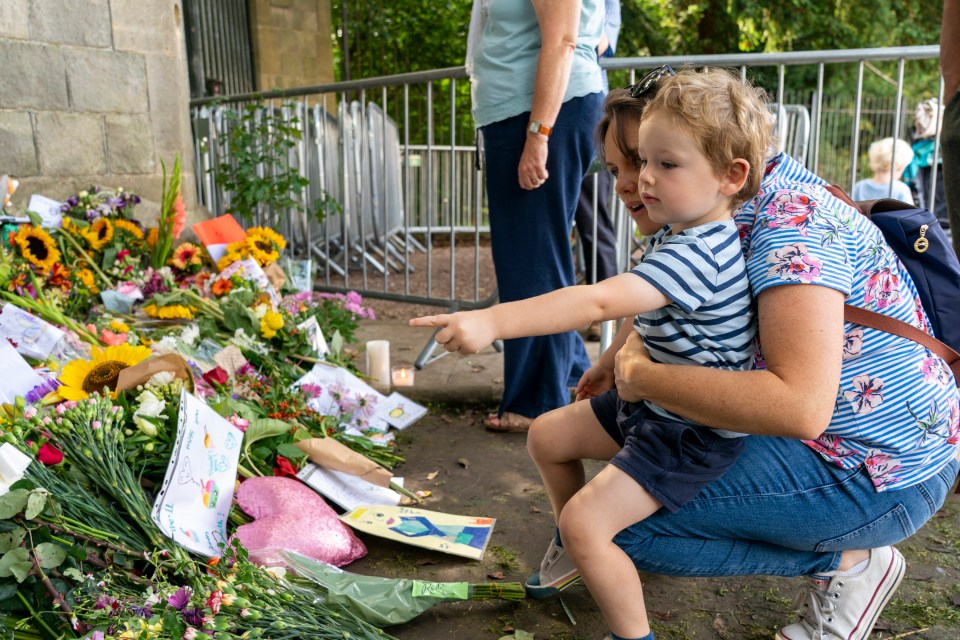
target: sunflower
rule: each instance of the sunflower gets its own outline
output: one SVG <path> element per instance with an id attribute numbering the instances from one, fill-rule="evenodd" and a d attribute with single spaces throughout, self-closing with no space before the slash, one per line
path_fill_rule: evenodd
<path id="1" fill-rule="evenodd" d="M 52 237 L 41 228 L 30 225 L 25 225 L 20 227 L 15 237 L 15 242 L 20 250 L 22 257 L 43 272 L 50 270 L 60 259 L 61 255 Z"/>
<path id="2" fill-rule="evenodd" d="M 234 262 L 247 258 L 251 254 L 246 241 L 239 241 L 228 244 L 224 255 L 217 263 L 217 268 L 221 271 Z"/>
<path id="3" fill-rule="evenodd" d="M 181 243 L 173 252 L 169 263 L 181 271 L 194 271 L 202 265 L 202 255 L 199 247 L 191 243 Z"/>
<path id="4" fill-rule="evenodd" d="M 67 364 L 60 373 L 59 380 L 64 384 L 57 391 L 62 398 L 75 401 L 85 399 L 89 394 L 97 392 L 102 393 L 105 386 L 115 393 L 118 377 L 121 371 L 150 357 L 151 351 L 148 347 L 124 345 L 110 346 L 104 349 L 93 347 L 91 360 L 75 360 Z"/>
<path id="5" fill-rule="evenodd" d="M 151 317 L 162 319 L 185 319 L 189 320 L 193 318 L 193 312 L 196 310 L 188 306 L 176 304 L 159 306 L 154 302 L 141 308 L 145 314 Z"/>
<path id="6" fill-rule="evenodd" d="M 122 231 L 128 233 L 138 240 L 144 240 L 144 232 L 137 223 L 121 218 L 117 218 L 112 222 L 116 231 Z"/>
<path id="7" fill-rule="evenodd" d="M 98 294 L 99 290 L 96 284 L 95 276 L 91 270 L 87 268 L 82 268 L 75 271 L 74 274 L 77 280 L 92 294 Z"/>
<path id="8" fill-rule="evenodd" d="M 99 217 L 90 226 L 79 231 L 80 235 L 84 237 L 92 250 L 97 251 L 103 248 L 106 244 L 112 240 L 114 231 L 113 224 L 107 217 Z"/>
<path id="9" fill-rule="evenodd" d="M 285 239 L 279 234 L 273 230 L 267 227 L 255 227 L 247 230 L 246 244 L 250 255 L 257 261 L 260 266 L 265 266 L 274 262 L 279 259 L 280 251 L 284 249 L 286 245 Z"/>

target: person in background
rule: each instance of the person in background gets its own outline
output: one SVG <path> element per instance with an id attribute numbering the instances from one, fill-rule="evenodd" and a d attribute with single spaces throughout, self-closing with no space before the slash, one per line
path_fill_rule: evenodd
<path id="1" fill-rule="evenodd" d="M 942 170 L 945 198 L 948 211 L 948 218 L 951 228 L 957 230 L 952 239 L 955 251 L 960 255 L 960 0 L 944 0 L 940 45 L 940 64 L 944 83 L 946 106 L 941 134 Z"/>
<path id="2" fill-rule="evenodd" d="M 931 210 L 944 228 L 949 228 L 949 221 L 947 215 L 947 206 L 944 190 L 944 175 L 940 165 L 942 158 L 938 153 L 936 139 L 942 129 L 944 110 L 943 104 L 935 98 L 929 98 L 919 103 L 915 111 L 915 122 L 912 149 L 915 157 L 905 170 L 903 180 L 912 186 L 916 195 L 915 201 L 917 205 Z"/>
<path id="3" fill-rule="evenodd" d="M 892 198 L 914 205 L 913 197 L 909 186 L 900 179 L 905 169 L 913 159 L 913 152 L 908 142 L 898 139 L 886 138 L 874 142 L 870 145 L 868 154 L 872 177 L 858 181 L 853 188 L 852 197 L 855 201 L 872 200 L 884 198 Z"/>
<path id="4" fill-rule="evenodd" d="M 604 94 L 596 50 L 602 38 L 604 14 L 602 0 L 475 0 L 467 51 L 467 70 L 472 80 L 474 120 L 482 135 L 492 252 L 500 299 L 503 303 L 526 298 L 575 284 L 570 238 L 580 185 L 594 155 L 593 133 Z M 487 418 L 487 428 L 496 431 L 526 432 L 533 418 L 570 402 L 570 388 L 590 365 L 583 341 L 575 330 L 560 334 L 510 340 L 504 344 L 504 393 L 498 413 Z"/>
<path id="5" fill-rule="evenodd" d="M 613 178 L 607 169 L 595 163 L 592 171 L 583 179 L 575 216 L 576 227 L 583 251 L 585 283 L 596 283 L 618 274 L 622 271 L 617 261 L 616 235 L 611 205 Z M 621 9 L 620 0 L 604 0 L 605 12 L 604 33 L 597 50 L 598 58 L 612 58 L 615 54 L 621 23 Z M 600 340 L 600 322 L 590 324 L 585 335 L 588 340 Z M 602 70 L 604 94 L 609 90 L 606 70 Z M 594 271 L 594 250 L 596 254 L 596 268 Z"/>

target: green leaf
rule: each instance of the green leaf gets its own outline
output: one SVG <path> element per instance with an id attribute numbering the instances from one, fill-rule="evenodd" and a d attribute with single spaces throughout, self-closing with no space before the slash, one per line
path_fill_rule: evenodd
<path id="1" fill-rule="evenodd" d="M 17 589 L 17 585 L 10 583 L 4 583 L 0 585 L 0 602 L 16 595 Z"/>
<path id="2" fill-rule="evenodd" d="M 276 452 L 280 455 L 292 461 L 306 459 L 306 454 L 294 445 L 290 443 L 279 443 L 276 448 Z"/>
<path id="3" fill-rule="evenodd" d="M 14 565 L 26 563 L 28 567 L 32 567 L 29 558 L 29 553 L 27 549 L 23 547 L 18 547 L 5 553 L 0 559 L 0 578 L 16 575 L 13 570 Z M 18 578 L 18 582 L 22 582 L 22 579 Z"/>
<path id="4" fill-rule="evenodd" d="M 12 575 L 17 579 L 18 583 L 22 583 L 30 574 L 33 569 L 33 564 L 29 562 L 20 562 L 11 564 L 9 568 Z"/>
<path id="5" fill-rule="evenodd" d="M 32 491 L 29 495 L 25 512 L 25 519 L 32 520 L 36 518 L 43 512 L 46 505 L 48 497 L 48 492 L 44 489 L 40 488 Z"/>
<path id="6" fill-rule="evenodd" d="M 77 567 L 68 567 L 61 572 L 66 577 L 74 580 L 78 582 L 81 582 L 85 579 L 82 573 Z"/>
<path id="7" fill-rule="evenodd" d="M 11 532 L 0 533 L 0 553 L 5 553 L 21 545 L 26 535 L 26 531 L 23 527 L 18 527 Z"/>
<path id="8" fill-rule="evenodd" d="M 22 478 L 10 485 L 10 490 L 19 489 L 25 489 L 29 491 L 36 489 L 38 485 L 32 480 L 28 478 Z"/>
<path id="9" fill-rule="evenodd" d="M 25 213 L 30 220 L 33 225 L 37 227 L 42 227 L 42 220 L 41 216 L 37 213 L 30 210 L 26 210 Z"/>
<path id="10" fill-rule="evenodd" d="M 82 545 L 74 544 L 68 549 L 67 554 L 70 557 L 80 562 L 86 561 L 87 555 L 86 551 Z"/>
<path id="11" fill-rule="evenodd" d="M 29 492 L 24 489 L 14 489 L 0 497 L 0 519 L 9 519 L 23 511 L 27 503 Z"/>
<path id="12" fill-rule="evenodd" d="M 343 337 L 338 329 L 333 335 L 330 341 L 329 345 L 330 349 L 333 354 L 338 355 L 341 353 L 344 341 Z"/>
<path id="13" fill-rule="evenodd" d="M 251 421 L 244 435 L 244 445 L 247 449 L 254 443 L 262 439 L 287 433 L 290 428 L 289 424 L 280 420 L 268 418 L 261 418 Z"/>
<path id="14" fill-rule="evenodd" d="M 53 543 L 43 543 L 35 546 L 35 552 L 42 568 L 47 569 L 51 569 L 60 566 L 67 557 L 67 553 L 60 545 Z"/>

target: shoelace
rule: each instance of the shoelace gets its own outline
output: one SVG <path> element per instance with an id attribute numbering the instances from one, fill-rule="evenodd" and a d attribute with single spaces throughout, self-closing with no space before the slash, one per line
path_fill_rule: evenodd
<path id="1" fill-rule="evenodd" d="M 807 585 L 798 592 L 794 601 L 794 606 L 801 616 L 811 627 L 815 627 L 817 634 L 816 638 L 824 638 L 823 617 L 828 617 L 836 610 L 835 595 L 831 595 L 828 591 Z M 804 612 L 804 605 L 810 611 Z"/>

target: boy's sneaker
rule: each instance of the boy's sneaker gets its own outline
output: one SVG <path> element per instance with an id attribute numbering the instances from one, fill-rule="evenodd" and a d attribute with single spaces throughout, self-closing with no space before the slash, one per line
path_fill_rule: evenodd
<path id="1" fill-rule="evenodd" d="M 580 580 L 580 573 L 566 553 L 565 548 L 558 546 L 552 538 L 546 554 L 541 563 L 540 571 L 531 575 L 526 582 L 525 587 L 528 597 L 536 599 L 542 599 L 556 596 L 563 590 Z"/>
<path id="2" fill-rule="evenodd" d="M 855 576 L 836 575 L 828 579 L 811 577 L 811 584 L 803 588 L 796 601 L 801 620 L 782 629 L 776 635 L 777 640 L 863 640 L 868 637 L 881 612 L 899 585 L 905 573 L 905 562 L 899 551 L 891 546 L 871 550 L 867 567 Z"/>

